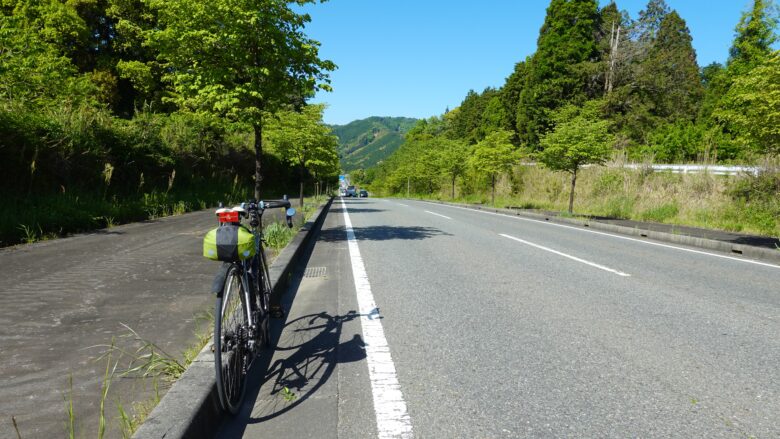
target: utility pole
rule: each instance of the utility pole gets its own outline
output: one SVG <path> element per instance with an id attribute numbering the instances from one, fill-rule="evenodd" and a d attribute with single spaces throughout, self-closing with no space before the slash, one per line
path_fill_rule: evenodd
<path id="1" fill-rule="evenodd" d="M 407 198 L 409 198 L 410 188 L 410 176 L 407 176 Z"/>

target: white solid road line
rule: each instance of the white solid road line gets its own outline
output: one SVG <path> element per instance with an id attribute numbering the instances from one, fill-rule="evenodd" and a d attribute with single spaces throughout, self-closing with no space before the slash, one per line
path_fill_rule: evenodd
<path id="1" fill-rule="evenodd" d="M 511 215 L 485 211 L 444 204 L 433 203 L 425 201 L 421 202 L 474 212 L 493 215 L 500 216 L 517 220 L 531 222 L 569 229 L 587 233 L 595 234 L 629 241 L 687 252 L 736 261 L 746 263 L 780 269 L 780 265 L 771 264 L 754 260 L 735 257 L 671 245 L 628 237 L 571 226 L 538 220 Z"/>
<path id="2" fill-rule="evenodd" d="M 433 212 L 426 210 L 425 211 L 425 212 L 430 214 L 445 218 L 450 220 L 453 219 L 449 217 L 444 215 Z"/>
<path id="3" fill-rule="evenodd" d="M 376 416 L 378 438 L 412 438 L 413 434 L 411 421 L 397 377 L 395 368 L 380 319 L 375 317 L 379 314 L 375 303 L 365 268 L 347 209 L 342 198 L 342 204 L 348 244 L 358 304 L 369 373 L 369 377 L 372 389 L 374 407 Z"/>
<path id="4" fill-rule="evenodd" d="M 630 277 L 630 274 L 601 265 L 564 253 L 536 244 L 530 242 L 516 237 L 504 234 L 500 234 L 500 236 L 543 250 L 562 256 L 587 265 L 606 271 L 625 277 Z"/>

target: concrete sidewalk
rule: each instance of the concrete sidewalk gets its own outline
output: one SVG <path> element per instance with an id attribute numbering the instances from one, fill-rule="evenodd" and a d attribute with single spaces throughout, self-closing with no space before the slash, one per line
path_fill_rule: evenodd
<path id="1" fill-rule="evenodd" d="M 285 297 L 285 309 L 290 310 L 285 320 L 274 320 L 272 330 L 276 348 L 273 355 L 253 366 L 253 379 L 249 383 L 244 407 L 238 415 L 225 421 L 216 438 L 309 438 L 366 437 L 376 430 L 360 322 L 354 289 L 341 209 L 335 203 L 331 208 L 310 256 L 295 275 L 290 291 Z"/>

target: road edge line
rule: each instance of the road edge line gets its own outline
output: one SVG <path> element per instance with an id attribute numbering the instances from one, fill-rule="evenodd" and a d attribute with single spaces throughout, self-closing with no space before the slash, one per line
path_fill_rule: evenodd
<path id="1" fill-rule="evenodd" d="M 356 293 L 364 342 L 377 426 L 378 438 L 398 438 L 411 439 L 413 435 L 411 421 L 397 375 L 396 370 L 380 319 L 375 317 L 378 313 L 368 277 L 346 206 L 342 198 L 341 203 L 345 225 L 349 254 Z"/>
<path id="2" fill-rule="evenodd" d="M 491 214 L 495 214 L 517 219 L 539 222 L 545 224 L 569 228 L 595 234 L 601 234 L 620 239 L 626 239 L 646 244 L 653 245 L 720 258 L 775 268 L 780 268 L 780 250 L 774 250 L 742 244 L 733 244 L 728 242 L 696 237 L 609 224 L 539 214 L 510 209 L 477 206 L 433 200 L 420 199 L 415 201 Z M 711 253 L 665 244 L 664 242 L 724 253 L 725 254 Z"/>

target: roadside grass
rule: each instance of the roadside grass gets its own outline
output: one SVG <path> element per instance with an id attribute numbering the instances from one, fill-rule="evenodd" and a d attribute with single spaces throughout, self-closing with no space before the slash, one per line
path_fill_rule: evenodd
<path id="1" fill-rule="evenodd" d="M 134 378 L 146 382 L 151 381 L 153 388 L 153 395 L 145 400 L 132 402 L 127 408 L 118 396 L 114 401 L 116 411 L 115 426 L 124 438 L 130 438 L 161 400 L 160 382 L 167 387 L 180 378 L 187 368 L 212 338 L 214 321 L 214 311 L 210 309 L 195 314 L 195 341 L 185 348 L 178 356 L 170 353 L 126 324 L 121 323 L 125 331 L 118 339 L 113 337 L 110 344 L 91 346 L 104 349 L 95 361 L 106 361 L 105 371 L 101 384 L 97 433 L 99 439 L 103 438 L 111 422 L 106 413 L 107 402 L 110 398 L 111 383 L 118 378 Z M 301 214 L 303 219 L 300 223 L 295 223 L 292 229 L 288 228 L 285 222 L 275 222 L 266 227 L 264 232 L 271 248 L 277 253 L 289 243 L 305 222 L 326 198 L 322 196 L 307 199 Z M 68 438 L 73 439 L 78 436 L 76 431 L 77 419 L 73 404 L 73 380 L 71 375 L 69 379 L 66 404 Z M 287 388 L 283 395 L 288 402 L 298 397 Z"/>
<path id="2" fill-rule="evenodd" d="M 591 167 L 583 169 L 578 175 L 574 207 L 575 216 L 597 216 L 672 224 L 780 237 L 780 166 L 776 163 L 768 163 L 765 167 L 770 170 L 755 176 L 750 175 L 726 176 L 707 174 L 677 174 L 641 169 L 636 170 L 610 167 Z M 501 177 L 496 186 L 496 207 L 554 211 L 559 213 L 567 211 L 570 181 L 569 174 L 551 171 L 539 166 L 516 166 L 511 175 Z M 490 205 L 490 190 L 486 186 L 483 191 L 467 194 L 456 192 L 455 202 Z M 415 197 L 450 201 L 450 187 L 444 183 L 439 191 L 432 194 L 411 194 Z M 404 193 L 395 195 L 403 197 Z"/>
<path id="3" fill-rule="evenodd" d="M 232 182 L 222 181 L 202 181 L 183 188 L 174 187 L 170 190 L 152 190 L 148 192 L 104 196 L 101 191 L 75 189 L 53 194 L 16 194 L 0 193 L 0 202 L 4 207 L 0 212 L 0 246 L 28 243 L 60 237 L 68 234 L 112 227 L 120 224 L 182 214 L 215 205 L 219 201 L 230 203 L 249 198 L 249 190 Z"/>

